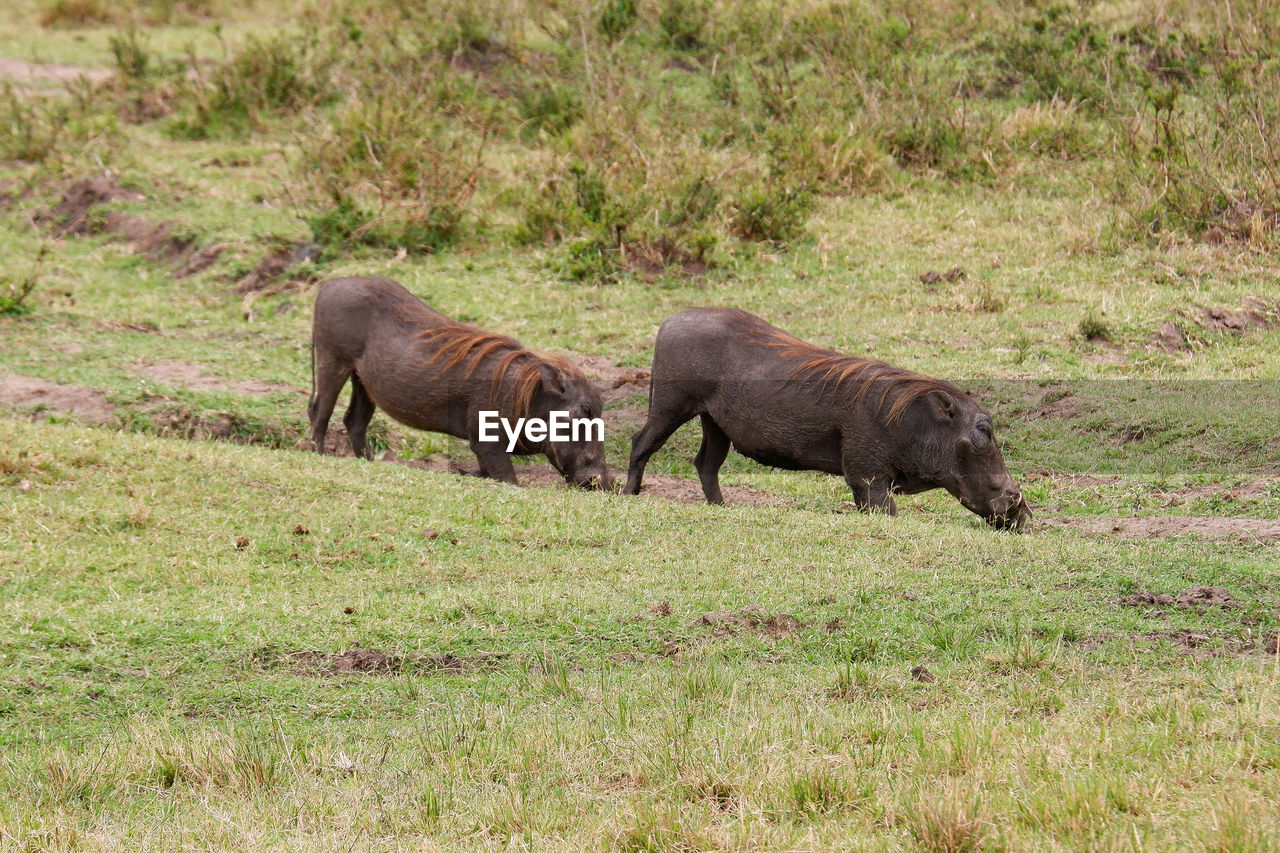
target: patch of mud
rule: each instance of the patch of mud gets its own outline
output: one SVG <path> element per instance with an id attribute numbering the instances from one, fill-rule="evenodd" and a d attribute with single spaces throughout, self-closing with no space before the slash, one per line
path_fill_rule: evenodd
<path id="1" fill-rule="evenodd" d="M 228 391 L 251 396 L 261 396 L 277 393 L 293 393 L 306 396 L 307 392 L 289 385 L 255 380 L 246 380 L 238 382 L 228 382 L 208 374 L 204 366 L 173 360 L 164 360 L 152 363 L 138 362 L 131 371 L 131 375 L 145 378 L 167 385 L 195 391 L 206 390 Z"/>
<path id="2" fill-rule="evenodd" d="M 196 410 L 170 398 L 158 397 L 140 407 L 135 412 L 146 418 L 152 430 L 158 435 L 193 440 L 226 440 L 234 443 L 279 448 L 297 448 L 303 441 L 291 424 L 284 422 L 262 422 L 251 420 L 232 412 L 212 412 Z"/>
<path id="3" fill-rule="evenodd" d="M 1191 516 L 1165 516 L 1118 518 L 1103 518 L 1068 516 L 1040 518 L 1045 525 L 1071 528 L 1090 533 L 1128 538 L 1163 538 L 1181 536 L 1194 536 L 1209 539 L 1234 539 L 1258 541 L 1280 541 L 1280 521 L 1231 517 Z"/>
<path id="4" fill-rule="evenodd" d="M 685 275 L 702 275 L 710 269 L 710 265 L 702 258 L 664 238 L 651 243 L 637 243 L 627 244 L 621 247 L 623 269 L 636 274 L 641 278 L 650 280 L 667 272 L 676 271 Z"/>
<path id="5" fill-rule="evenodd" d="M 115 409 L 101 392 L 84 386 L 66 385 L 17 374 L 0 375 L 0 405 L 19 409 L 54 412 L 59 414 L 72 415 L 81 422 L 93 425 L 106 425 L 113 420 Z"/>
<path id="6" fill-rule="evenodd" d="M 278 247 L 268 252 L 258 264 L 248 273 L 237 280 L 232 289 L 236 294 L 245 295 L 259 293 L 273 292 L 278 281 L 293 267 L 314 261 L 319 257 L 320 247 L 314 244 L 301 244 L 290 247 L 286 246 Z M 299 277 L 290 277 L 287 282 L 292 283 L 311 280 L 310 275 Z"/>
<path id="7" fill-rule="evenodd" d="M 1191 349 L 1190 341 L 1180 325 L 1173 321 L 1166 321 L 1160 328 L 1150 336 L 1148 343 L 1151 348 L 1168 353 L 1187 351 Z"/>
<path id="8" fill-rule="evenodd" d="M 115 179 L 109 176 L 74 182 L 65 192 L 60 202 L 51 208 L 38 212 L 35 217 L 37 222 L 48 226 L 52 236 L 59 238 L 66 236 L 82 236 L 95 233 L 88 212 L 98 205 L 114 201 L 141 201 L 145 198 L 140 192 L 119 186 Z"/>
<path id="9" fill-rule="evenodd" d="M 1238 310 L 1219 307 L 1196 306 L 1190 309 L 1174 311 L 1175 318 L 1165 322 L 1148 340 L 1149 347 L 1166 352 L 1184 352 L 1193 349 L 1196 328 L 1206 333 L 1242 335 L 1273 328 L 1280 324 L 1280 303 L 1274 303 L 1248 296 Z"/>
<path id="10" fill-rule="evenodd" d="M 703 613 L 693 624 L 712 626 L 714 636 L 720 637 L 732 635 L 742 630 L 749 630 L 775 638 L 782 638 L 794 635 L 806 627 L 791 614 L 783 613 L 768 614 L 760 605 L 747 605 L 737 612 L 723 610 Z"/>
<path id="11" fill-rule="evenodd" d="M 1209 607 L 1235 608 L 1242 605 L 1225 588 L 1212 586 L 1192 586 L 1176 594 L 1163 593 L 1157 594 L 1145 590 L 1137 592 L 1118 601 L 1119 605 L 1133 607 L 1172 607 L 1189 608 L 1198 610 Z"/>
<path id="12" fill-rule="evenodd" d="M 1066 474 L 1060 474 L 1044 470 L 1030 472 L 1024 476 L 1026 480 L 1033 481 L 1049 479 L 1055 486 L 1059 485 L 1074 488 L 1087 488 L 1114 484 L 1119 482 L 1123 479 L 1118 475 Z"/>
<path id="13" fill-rule="evenodd" d="M 605 402 L 648 393 L 651 371 L 647 368 L 617 366 L 602 356 L 588 355 L 586 356 L 573 356 L 572 360 L 593 383 L 601 394 Z"/>
<path id="14" fill-rule="evenodd" d="M 461 657 L 450 654 L 429 654 L 391 655 L 371 649 L 355 647 L 344 652 L 334 654 L 316 651 L 299 651 L 286 653 L 296 674 L 307 676 L 321 676 L 397 674 L 459 674 L 491 666 L 498 656 L 492 655 Z"/>
<path id="15" fill-rule="evenodd" d="M 967 275 L 966 271 L 960 266 L 955 266 L 946 272 L 928 271 L 919 276 L 919 280 L 926 285 L 934 285 L 940 282 L 954 282 L 965 278 Z"/>
<path id="16" fill-rule="evenodd" d="M 698 481 L 663 475 L 646 474 L 641 494 L 684 503 L 705 503 L 705 497 Z M 479 465 L 473 458 L 447 458 L 438 455 L 426 461 L 389 458 L 385 461 L 413 468 L 440 473 L 450 473 L 468 476 L 480 476 Z M 569 487 L 561 474 L 548 464 L 515 465 L 516 474 L 520 484 L 544 487 Z M 786 499 L 748 487 L 721 486 L 726 504 L 740 504 L 752 506 L 775 506 L 787 503 Z M 615 487 L 620 488 L 626 472 L 614 469 Z M 338 450 L 345 455 L 350 455 L 350 450 L 343 437 Z M 331 427 L 325 446 L 329 445 L 335 430 Z"/>
<path id="17" fill-rule="evenodd" d="M 115 72 L 111 69 L 93 68 L 55 64 L 42 64 L 14 58 L 0 58 L 0 77 L 21 84 L 41 83 L 45 82 L 68 83 L 83 79 L 93 83 L 105 82 L 113 77 Z"/>
<path id="18" fill-rule="evenodd" d="M 117 212 L 98 217 L 93 212 L 99 205 L 116 201 L 142 201 L 146 198 L 137 191 L 122 187 L 111 177 L 100 177 L 75 182 L 66 190 L 59 204 L 37 214 L 37 221 L 46 224 L 54 237 L 105 235 L 128 244 L 134 253 L 144 255 L 154 262 L 170 266 L 175 277 L 182 278 L 204 270 L 214 263 L 226 248 L 227 244 L 200 245 L 198 238 L 183 231 L 173 222 L 156 223 L 141 217 Z"/>
<path id="19" fill-rule="evenodd" d="M 1043 418 L 1050 417 L 1068 419 L 1074 419 L 1093 412 L 1095 408 L 1092 403 L 1065 392 L 1055 390 L 1047 392 L 1040 402 L 1039 406 L 1030 413 L 1031 418 Z"/>

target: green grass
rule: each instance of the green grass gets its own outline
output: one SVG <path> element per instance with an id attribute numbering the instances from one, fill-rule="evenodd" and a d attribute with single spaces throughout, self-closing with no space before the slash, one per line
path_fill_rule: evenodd
<path id="1" fill-rule="evenodd" d="M 298 453 L 144 437 L 11 420 L 6 423 L 2 585 L 8 634 L 0 661 L 6 831 L 14 842 L 150 837 L 157 844 L 344 846 L 358 838 L 488 845 L 510 841 L 575 850 L 660 834 L 672 844 L 885 847 L 977 820 L 981 836 L 999 847 L 1170 845 L 1189 838 L 1209 846 L 1224 831 L 1274 833 L 1277 665 L 1254 648 L 1273 629 L 1274 549 L 1240 545 L 1117 544 L 1056 532 L 1000 537 L 956 511 L 891 519 L 785 508 L 681 506 L 654 500 L 527 489 Z M 295 667 L 290 652 L 340 653 L 357 645 L 397 656 L 453 654 L 459 670 L 315 677 Z M 1231 588 L 1241 609 L 1159 613 L 1115 604 L 1130 589 L 1176 590 L 1193 582 Z M 720 636 L 701 614 L 751 605 L 796 617 L 797 633 L 776 638 L 745 628 Z M 907 671 L 924 663 L 938 680 L 917 683 Z M 1191 650 L 1175 639 L 1188 630 L 1205 638 Z"/>
<path id="2" fill-rule="evenodd" d="M 1275 152 L 1228 134 L 1214 152 L 1153 152 L 1149 120 L 1169 78 L 1142 90 L 1147 57 L 1182 82 L 1169 130 L 1188 142 L 1216 108 L 1241 109 L 1231 74 L 1273 75 L 1274 63 L 1231 70 L 1231 50 L 1280 43 L 1267 8 L 1239 8 L 1235 32 L 1184 4 L 1068 5 L 1063 13 L 1016 4 L 931 3 L 910 20 L 880 8 L 735 2 L 580 5 L 445 3 L 404 19 L 346 4 L 140 2 L 96 7 L 129 18 L 159 71 L 65 99 L 47 82 L 42 97 L 71 111 L 38 162 L 0 162 L 0 304 L 30 284 L 20 311 L 0 312 L 0 371 L 99 391 L 114 409 L 106 428 L 88 429 L 55 406 L 0 411 L 0 840 L 5 849 L 1207 850 L 1272 851 L 1280 834 L 1280 661 L 1264 650 L 1279 631 L 1275 541 L 1094 535 L 1053 522 L 1171 515 L 1272 526 L 1280 516 L 1278 268 L 1261 188 Z M 312 274 L 393 276 L 441 311 L 543 348 L 647 367 L 658 322 L 691 305 L 738 305 L 814 342 L 954 380 L 991 409 L 1007 463 L 1040 520 L 1023 536 L 996 534 L 940 491 L 900 499 L 898 518 L 852 514 L 840 479 L 767 469 L 731 454 L 722 480 L 776 497 L 775 505 L 716 507 L 492 482 L 304 452 L 313 282 L 246 296 L 233 287 L 272 248 L 315 242 L 321 178 L 367 205 L 377 176 L 364 155 L 400 157 L 379 191 L 427 197 L 413 134 L 462 132 L 488 134 L 459 228 L 427 254 L 329 234 Z M 212 267 L 184 279 L 110 236 L 52 238 L 38 219 L 72 181 L 109 173 L 147 198 L 101 209 L 146 218 L 225 249 Z M 218 98 L 187 74 L 191 54 L 209 81 L 259 35 L 324 33 L 340 57 L 322 91 L 258 88 L 254 71 L 232 73 Z M 0 14 L 0 56 L 109 69 L 124 22 L 39 26 L 44 5 L 25 1 Z M 377 415 L 372 436 L 404 458 L 470 457 L 462 441 L 415 433 Z M 622 246 L 650 248 L 664 236 L 685 251 L 710 241 L 707 271 L 627 269 Z M 1224 586 L 1239 604 L 1231 609 L 1122 606 L 1135 592 L 1174 593 L 1194 585 Z M 337 120 L 409 146 L 343 150 L 308 177 L 309 156 Z M 642 394 L 609 404 L 606 452 L 617 472 L 647 403 Z M 1249 298 L 1268 300 L 1271 325 L 1237 333 L 1198 326 L 1200 307 L 1239 311 Z M 652 459 L 650 472 L 689 477 L 700 433 L 689 425 Z M 1206 230 L 1228 226 L 1210 184 L 1262 205 L 1255 220 L 1217 241 Z M 379 671 L 328 674 L 329 661 L 356 648 L 386 656 Z M 1150 339 L 1169 320 L 1181 324 L 1189 348 L 1166 353 Z M 392 117 L 362 108 L 402 88 L 412 105 Z M 288 40 L 260 50 L 260 60 L 318 59 Z M 154 372 L 169 361 L 222 384 L 197 386 Z M 138 97 L 172 111 L 136 122 L 128 116 Z M 575 186 L 574 162 L 602 167 Z M 564 233 L 531 239 L 538 221 Z"/>

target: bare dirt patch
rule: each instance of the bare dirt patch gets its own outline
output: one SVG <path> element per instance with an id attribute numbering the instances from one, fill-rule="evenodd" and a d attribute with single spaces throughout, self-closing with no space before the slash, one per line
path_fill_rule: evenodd
<path id="1" fill-rule="evenodd" d="M 683 503 L 704 503 L 705 499 L 698 481 L 664 475 L 646 474 L 642 494 Z M 480 476 L 479 465 L 473 458 L 448 458 L 440 455 L 424 461 L 387 458 L 389 462 L 427 471 L 458 474 L 466 476 Z M 516 465 L 517 478 L 522 485 L 569 488 L 562 475 L 548 464 Z M 786 504 L 785 498 L 747 487 L 721 486 L 727 504 L 741 504 L 753 506 L 769 506 Z M 338 451 L 349 456 L 349 448 L 337 443 Z M 615 484 L 625 472 L 614 470 Z"/>
<path id="2" fill-rule="evenodd" d="M 82 79 L 95 83 L 105 82 L 113 77 L 115 72 L 111 69 L 93 68 L 67 65 L 35 63 L 15 58 L 0 58 L 0 77 L 21 84 L 44 83 L 48 82 L 61 83 L 69 83 Z"/>
<path id="3" fill-rule="evenodd" d="M 1241 602 L 1237 601 L 1225 588 L 1213 586 L 1191 586 L 1175 594 L 1165 593 L 1156 594 L 1146 590 L 1140 591 L 1119 600 L 1119 605 L 1133 607 L 1176 607 L 1200 610 L 1209 607 L 1220 607 L 1226 609 L 1231 609 L 1241 606 Z"/>
<path id="4" fill-rule="evenodd" d="M 742 630 L 748 630 L 775 638 L 790 637 L 806 627 L 792 615 L 785 613 L 768 614 L 760 605 L 747 605 L 737 612 L 722 610 L 703 613 L 693 624 L 712 626 L 714 636 L 722 637 L 735 634 Z"/>
<path id="5" fill-rule="evenodd" d="M 101 392 L 84 386 L 66 385 L 18 374 L 8 374 L 0 377 L 0 405 L 20 409 L 48 411 L 75 416 L 79 421 L 93 425 L 105 425 L 112 421 L 115 409 Z"/>
<path id="6" fill-rule="evenodd" d="M 206 269 L 215 262 L 228 244 L 213 244 L 202 246 L 196 236 L 184 232 L 177 224 L 170 222 L 153 222 L 144 218 L 119 212 L 99 216 L 93 211 L 100 205 L 117 201 L 143 201 L 146 197 L 138 191 L 122 187 L 110 176 L 74 182 L 69 186 L 58 204 L 37 214 L 37 221 L 46 225 L 54 237 L 105 235 L 128 244 L 135 254 L 143 254 L 154 262 L 170 266 L 175 277 L 185 277 Z"/>
<path id="7" fill-rule="evenodd" d="M 1060 516 L 1041 519 L 1046 525 L 1071 528 L 1097 534 L 1117 536 L 1121 538 L 1162 538 L 1180 536 L 1195 536 L 1208 539 L 1233 539 L 1263 541 L 1280 541 L 1280 521 L 1232 517 L 1190 516 L 1164 516 L 1123 518 Z"/>
<path id="8" fill-rule="evenodd" d="M 967 275 L 966 271 L 960 266 L 955 266 L 945 272 L 941 272 L 930 270 L 918 276 L 919 280 L 926 285 L 934 285 L 944 281 L 949 282 L 954 282 L 965 278 Z"/>
<path id="9" fill-rule="evenodd" d="M 1095 408 L 1093 404 L 1070 394 L 1059 391 L 1047 393 L 1037 408 L 1030 413 L 1031 418 L 1036 419 L 1049 417 L 1067 419 L 1074 419 L 1093 412 Z"/>
<path id="10" fill-rule="evenodd" d="M 1151 348 L 1166 352 L 1184 352 L 1193 349 L 1193 340 L 1198 330 L 1209 333 L 1241 335 L 1273 328 L 1280 324 L 1280 303 L 1274 303 L 1253 297 L 1247 297 L 1238 309 L 1204 306 L 1198 306 L 1185 310 L 1180 309 L 1174 312 L 1174 318 L 1167 321 L 1149 337 L 1148 344 Z"/>
<path id="11" fill-rule="evenodd" d="M 164 360 L 156 362 L 138 362 L 131 371 L 131 375 L 150 379 L 162 384 L 194 390 L 219 390 L 254 396 L 262 396 L 275 393 L 293 393 L 306 396 L 306 391 L 285 384 L 251 380 L 229 382 L 209 374 L 204 366 L 173 360 Z"/>
<path id="12" fill-rule="evenodd" d="M 355 647 L 340 653 L 332 653 L 316 651 L 294 651 L 286 654 L 296 675 L 317 676 L 409 674 L 458 674 L 491 667 L 499 656 L 485 655 L 462 657 L 449 654 L 425 654 L 393 655 L 367 648 Z"/>
<path id="13" fill-rule="evenodd" d="M 1123 479 L 1118 475 L 1100 475 L 1073 473 L 1057 473 L 1044 470 L 1029 472 L 1024 478 L 1029 481 L 1049 479 L 1055 484 L 1074 488 L 1086 488 L 1119 483 Z"/>
<path id="14" fill-rule="evenodd" d="M 605 402 L 648 393 L 651 370 L 647 368 L 618 366 L 601 356 L 588 355 L 584 356 L 573 356 L 572 359 L 583 373 L 590 379 L 600 392 Z"/>
<path id="15" fill-rule="evenodd" d="M 684 275 L 696 276 L 704 274 L 711 268 L 704 258 L 690 252 L 665 238 L 650 243 L 632 243 L 621 247 L 623 269 L 635 273 L 643 280 L 650 280 L 669 271 L 675 270 Z"/>
<path id="16" fill-rule="evenodd" d="M 301 244 L 294 246 L 279 246 L 269 251 L 251 271 L 238 279 L 232 289 L 236 293 L 241 295 L 273 293 L 282 291 L 278 283 L 290 269 L 315 260 L 319 255 L 320 248 L 312 244 Z M 286 288 L 312 280 L 310 275 L 288 276 L 285 281 Z"/>

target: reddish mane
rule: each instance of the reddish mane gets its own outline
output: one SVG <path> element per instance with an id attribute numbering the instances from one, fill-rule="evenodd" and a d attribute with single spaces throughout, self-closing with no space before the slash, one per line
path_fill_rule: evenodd
<path id="1" fill-rule="evenodd" d="M 795 362 L 788 381 L 818 381 L 824 390 L 831 388 L 850 394 L 848 405 L 856 405 L 874 391 L 880 396 L 875 409 L 886 425 L 896 424 L 912 404 L 932 391 L 941 391 L 953 395 L 963 395 L 962 391 L 949 383 L 876 360 L 859 358 L 824 349 L 770 326 L 768 331 L 759 331 L 764 344 L 777 350 L 782 357 Z"/>
<path id="2" fill-rule="evenodd" d="M 541 368 L 545 364 L 558 368 L 571 378 L 583 378 L 575 366 L 560 355 L 530 351 L 514 338 L 486 331 L 470 324 L 455 321 L 420 332 L 419 338 L 435 348 L 429 363 L 444 362 L 443 370 L 450 370 L 466 362 L 465 377 L 470 378 L 485 360 L 495 357 L 490 397 L 491 404 L 496 405 L 504 382 L 510 377 L 512 384 L 512 417 L 525 417 L 542 380 Z"/>

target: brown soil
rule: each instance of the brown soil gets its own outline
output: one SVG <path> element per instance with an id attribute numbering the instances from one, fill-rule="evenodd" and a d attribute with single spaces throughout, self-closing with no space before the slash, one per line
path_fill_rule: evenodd
<path id="1" fill-rule="evenodd" d="M 308 244 L 292 247 L 282 246 L 269 251 L 252 271 L 239 279 L 232 288 L 235 293 L 243 295 L 278 291 L 277 282 L 293 267 L 315 259 L 318 255 L 318 247 Z M 309 276 L 292 276 L 287 279 L 288 285 L 311 280 Z"/>
<path id="2" fill-rule="evenodd" d="M 1180 326 L 1175 321 L 1167 321 L 1160 328 L 1150 336 L 1149 345 L 1153 348 L 1168 353 L 1186 351 L 1191 348 L 1188 339 Z"/>
<path id="3" fill-rule="evenodd" d="M 926 285 L 933 285 L 943 281 L 952 282 L 965 278 L 967 274 L 961 266 L 956 266 L 945 272 L 927 271 L 919 276 L 919 280 Z"/>
<path id="4" fill-rule="evenodd" d="M 129 244 L 134 253 L 144 255 L 154 262 L 172 267 L 174 276 L 180 278 L 194 274 L 212 265 L 220 256 L 228 244 L 200 245 L 196 237 L 183 234 L 175 223 L 167 222 L 156 223 L 141 217 L 115 212 L 99 217 L 90 215 L 93 209 L 104 203 L 123 200 L 144 201 L 142 193 L 119 186 L 113 178 L 103 177 L 75 182 L 66 190 L 59 204 L 38 214 L 37 221 L 46 223 L 54 237 L 105 235 Z"/>
<path id="5" fill-rule="evenodd" d="M 1274 303 L 1248 296 L 1239 309 L 1198 306 L 1188 310 L 1175 311 L 1176 318 L 1165 322 L 1149 339 L 1149 347 L 1166 352 L 1179 352 L 1191 350 L 1192 346 L 1186 330 L 1193 326 L 1211 333 L 1226 333 L 1240 335 L 1272 328 L 1280 324 L 1280 303 Z"/>
<path id="6" fill-rule="evenodd" d="M 0 58 L 0 77 L 21 84 L 44 82 L 70 83 L 80 79 L 85 79 L 93 83 L 100 83 L 110 79 L 115 74 L 111 69 L 92 68 L 55 64 L 40 64 L 14 58 Z"/>
<path id="7" fill-rule="evenodd" d="M 1138 538 L 1192 536 L 1214 539 L 1230 538 L 1259 541 L 1280 541 L 1280 521 L 1231 517 L 1191 516 L 1168 516 L 1117 518 L 1104 518 L 1061 516 L 1041 519 L 1045 525 L 1071 528 L 1097 534 L 1112 535 L 1122 538 Z"/>
<path id="8" fill-rule="evenodd" d="M 130 374 L 151 379 L 162 384 L 194 390 L 223 390 L 253 396 L 262 396 L 275 393 L 293 393 L 306 396 L 307 392 L 289 385 L 252 380 L 229 382 L 208 374 L 204 366 L 173 360 L 166 360 L 152 363 L 138 362 Z"/>
<path id="9" fill-rule="evenodd" d="M 356 647 L 337 654 L 315 651 L 300 651 L 287 653 L 296 674 L 312 676 L 328 676 L 358 674 L 429 673 L 446 674 L 459 674 L 491 665 L 497 656 L 460 657 L 450 654 L 416 654 L 401 656 L 386 654 L 375 650 Z"/>
<path id="10" fill-rule="evenodd" d="M 775 638 L 791 636 L 802 630 L 805 626 L 792 615 L 784 613 L 768 614 L 760 605 L 747 605 L 738 612 L 726 611 L 713 611 L 702 614 L 693 624 L 698 625 L 708 625 L 713 627 L 715 636 L 726 636 L 734 634 L 744 629 L 753 631 Z"/>
<path id="11" fill-rule="evenodd" d="M 1188 500 L 1217 498 L 1224 502 L 1229 502 L 1259 500 L 1267 495 L 1272 484 L 1278 482 L 1273 479 L 1258 479 L 1225 487 L 1221 484 L 1211 484 L 1181 489 L 1155 491 L 1156 496 L 1163 498 L 1170 506 L 1185 504 Z"/>
<path id="12" fill-rule="evenodd" d="M 81 422 L 94 425 L 105 425 L 112 421 L 115 409 L 101 392 L 83 386 L 65 385 L 17 374 L 0 375 L 0 405 L 22 409 L 37 409 L 73 415 Z"/>
<path id="13" fill-rule="evenodd" d="M 703 503 L 705 499 L 698 481 L 657 474 L 645 474 L 642 494 L 685 503 Z M 388 458 L 386 461 L 427 471 L 452 473 L 470 476 L 480 476 L 478 463 L 472 458 L 453 459 L 437 456 L 425 461 Z M 549 464 L 516 465 L 517 478 L 522 485 L 568 488 L 564 478 Z M 721 486 L 726 503 L 759 506 L 783 505 L 787 502 L 785 498 L 747 487 Z M 625 472 L 614 470 L 615 484 L 620 487 Z M 350 455 L 349 445 L 344 450 L 339 446 L 344 455 Z M 332 439 L 335 430 L 331 427 L 329 435 Z"/>
<path id="14" fill-rule="evenodd" d="M 1123 606 L 1138 607 L 1175 607 L 1198 609 L 1214 606 L 1230 609 L 1240 606 L 1240 602 L 1234 599 L 1230 593 L 1222 587 L 1204 586 L 1192 586 L 1176 594 L 1163 593 L 1157 594 L 1147 591 L 1139 591 L 1118 601 Z"/>
<path id="15" fill-rule="evenodd" d="M 695 256 L 684 249 L 665 239 L 650 243 L 640 243 L 628 244 L 622 248 L 622 267 L 642 277 L 651 279 L 668 271 L 677 270 L 684 275 L 702 275 L 710 269 L 710 265 L 703 259 Z"/>
<path id="16" fill-rule="evenodd" d="M 1255 298 L 1246 298 L 1241 309 L 1233 311 L 1221 308 L 1199 307 L 1191 317 L 1197 324 L 1209 331 L 1240 333 L 1271 328 L 1276 325 L 1280 318 L 1277 306 Z"/>
<path id="17" fill-rule="evenodd" d="M 1094 406 L 1089 402 L 1068 394 L 1063 395 L 1060 391 L 1047 393 L 1040 406 L 1030 413 L 1030 418 L 1054 417 L 1068 419 L 1076 418 L 1094 411 Z"/>
<path id="18" fill-rule="evenodd" d="M 604 357 L 595 355 L 573 356 L 572 359 L 583 373 L 590 379 L 600 392 L 605 402 L 641 394 L 647 394 L 649 389 L 650 370 L 646 368 L 617 366 Z"/>
<path id="19" fill-rule="evenodd" d="M 93 207 L 107 202 L 124 200 L 141 201 L 145 198 L 140 192 L 119 186 L 114 178 L 103 177 L 74 182 L 65 192 L 60 202 L 53 207 L 36 214 L 37 222 L 48 225 L 53 237 L 80 236 L 96 233 L 88 214 Z"/>

